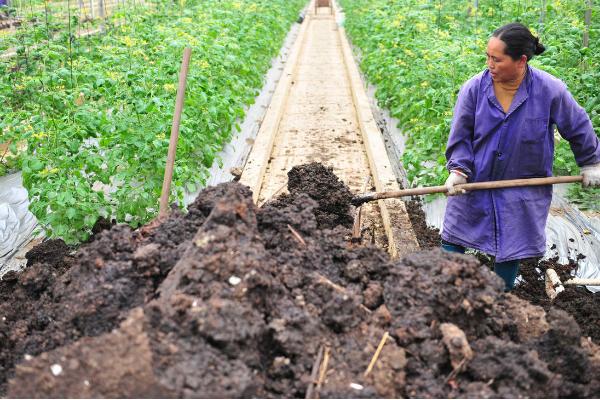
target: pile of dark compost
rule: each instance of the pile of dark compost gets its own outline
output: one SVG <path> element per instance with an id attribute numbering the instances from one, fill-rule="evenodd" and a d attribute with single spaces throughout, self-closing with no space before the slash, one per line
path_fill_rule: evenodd
<path id="1" fill-rule="evenodd" d="M 600 293 L 592 293 L 582 287 L 576 286 L 565 286 L 565 290 L 553 301 L 549 299 L 545 292 L 544 278 L 546 269 L 551 268 L 555 270 L 563 282 L 570 279 L 577 269 L 577 262 L 572 260 L 567 265 L 559 264 L 557 259 L 542 260 L 536 259 L 529 259 L 521 262 L 520 273 L 523 279 L 511 293 L 535 305 L 541 306 L 548 312 L 552 306 L 566 311 L 573 316 L 581 328 L 584 336 L 590 337 L 594 342 L 600 344 Z M 426 249 L 440 247 L 441 239 L 439 230 L 428 226 L 426 222 L 426 218 L 421 206 L 420 200 L 414 199 L 407 203 L 407 210 L 421 248 Z M 485 265 L 491 266 L 490 259 L 481 253 L 477 258 Z"/>
<path id="2" fill-rule="evenodd" d="M 352 210 L 349 189 L 321 164 L 311 164 L 293 168 L 289 175 L 289 192 L 258 209 L 253 203 L 250 190 L 235 182 L 204 190 L 185 214 L 176 213 L 160 226 L 136 231 L 119 225 L 103 233 L 55 268 L 38 261 L 2 288 L 2 367 L 9 397 L 305 397 L 308 388 L 321 397 L 594 397 L 600 389 L 600 354 L 595 344 L 581 337 L 580 327 L 566 312 L 553 308 L 549 312 L 502 291 L 502 281 L 473 257 L 444 253 L 437 249 L 415 253 L 395 261 L 375 246 L 351 244 Z M 374 359 L 378 345 L 386 333 L 390 335 L 378 357 Z"/>

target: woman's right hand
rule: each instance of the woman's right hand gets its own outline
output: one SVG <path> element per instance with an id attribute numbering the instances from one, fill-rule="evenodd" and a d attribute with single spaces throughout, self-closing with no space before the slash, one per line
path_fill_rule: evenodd
<path id="1" fill-rule="evenodd" d="M 450 174 L 445 183 L 447 190 L 447 195 L 452 196 L 466 193 L 466 190 L 462 189 L 457 190 L 454 186 L 467 183 L 467 178 L 465 174 L 460 171 L 456 170 L 451 170 Z"/>

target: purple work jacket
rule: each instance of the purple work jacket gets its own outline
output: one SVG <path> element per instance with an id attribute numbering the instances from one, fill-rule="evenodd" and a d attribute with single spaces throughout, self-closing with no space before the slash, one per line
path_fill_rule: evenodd
<path id="1" fill-rule="evenodd" d="M 459 169 L 468 175 L 468 182 L 474 182 L 551 176 L 554 150 L 554 125 L 558 128 L 562 137 L 568 140 L 578 165 L 582 166 L 600 162 L 600 142 L 584 109 L 578 105 L 562 81 L 543 71 L 528 66 L 527 74 L 517 91 L 507 114 L 496 98 L 490 73 L 486 70 L 467 81 L 460 90 L 455 107 L 446 153 L 448 170 Z M 449 197 L 444 222 L 442 238 L 449 242 L 478 250 L 496 257 L 496 262 L 501 262 L 541 256 L 545 253 L 545 227 L 552 197 L 552 186 L 525 187 L 466 192 L 467 194 Z"/>

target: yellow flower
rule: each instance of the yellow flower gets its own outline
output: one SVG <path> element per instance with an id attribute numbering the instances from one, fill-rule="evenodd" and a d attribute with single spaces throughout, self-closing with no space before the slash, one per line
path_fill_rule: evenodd
<path id="1" fill-rule="evenodd" d="M 424 81 L 419 85 L 424 88 L 429 86 L 429 82 L 425 81 Z"/>
<path id="2" fill-rule="evenodd" d="M 427 30 L 427 26 L 426 24 L 422 22 L 417 22 L 419 23 L 415 24 L 416 29 L 420 32 L 423 32 Z"/>
<path id="3" fill-rule="evenodd" d="M 38 132 L 40 133 L 35 133 L 31 136 L 34 138 L 37 139 L 42 139 L 48 136 L 45 132 Z"/>
<path id="4" fill-rule="evenodd" d="M 168 92 L 175 91 L 175 84 L 164 84 L 163 87 L 164 90 Z"/>
<path id="5" fill-rule="evenodd" d="M 135 44 L 135 39 L 130 38 L 129 36 L 125 36 L 122 40 L 124 44 L 128 47 L 133 47 Z"/>
<path id="6" fill-rule="evenodd" d="M 210 66 L 209 63 L 205 60 L 200 60 L 198 66 L 202 69 L 210 68 L 208 67 Z"/>
<path id="7" fill-rule="evenodd" d="M 394 27 L 399 27 L 401 24 L 406 18 L 402 15 L 398 15 L 394 20 L 391 25 Z"/>
<path id="8" fill-rule="evenodd" d="M 47 166 L 44 170 L 40 171 L 40 175 L 45 176 L 50 174 L 54 174 L 58 172 L 59 171 L 58 168 L 53 168 L 49 169 Z"/>

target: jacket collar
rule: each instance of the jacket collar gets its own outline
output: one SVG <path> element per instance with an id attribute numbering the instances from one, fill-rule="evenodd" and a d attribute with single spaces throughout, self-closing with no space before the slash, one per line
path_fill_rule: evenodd
<path id="1" fill-rule="evenodd" d="M 507 118 L 527 100 L 533 79 L 534 69 L 528 65 L 527 66 L 526 75 L 520 85 L 508 111 L 505 117 Z M 502 112 L 504 113 L 504 110 L 497 99 L 494 92 L 492 78 L 488 69 L 486 69 L 483 74 L 484 89 L 490 102 Z"/>

